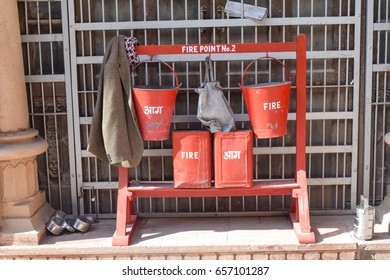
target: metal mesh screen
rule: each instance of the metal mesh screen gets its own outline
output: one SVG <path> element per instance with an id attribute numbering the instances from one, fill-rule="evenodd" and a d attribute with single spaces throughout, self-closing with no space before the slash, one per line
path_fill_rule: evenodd
<path id="1" fill-rule="evenodd" d="M 367 114 L 365 120 L 365 140 L 366 146 L 371 148 L 365 150 L 365 157 L 364 192 L 365 196 L 370 198 L 371 205 L 379 205 L 380 203 L 390 190 L 390 147 L 383 141 L 386 134 L 390 132 L 390 72 L 389 68 L 390 62 L 389 46 L 390 42 L 390 30 L 389 26 L 390 18 L 390 2 L 383 0 L 377 0 L 369 3 L 367 7 L 367 57 L 366 66 L 367 70 L 366 93 L 366 110 Z"/>
<path id="2" fill-rule="evenodd" d="M 67 32 L 67 7 L 63 1 L 36 1 L 18 0 L 18 5 L 26 81 L 27 97 L 29 107 L 31 126 L 39 131 L 40 135 L 48 141 L 49 147 L 45 154 L 37 158 L 38 164 L 40 187 L 46 191 L 47 199 L 53 207 L 70 213 L 78 209 L 72 203 L 75 199 L 75 165 L 72 153 L 74 149 L 71 98 L 69 92 L 70 75 L 69 70 L 69 59 L 65 56 L 70 53 L 66 46 L 68 38 Z"/>
<path id="3" fill-rule="evenodd" d="M 225 0 L 156 0 L 152 1 L 120 0 L 28 1 L 18 1 L 20 14 L 30 112 L 33 125 L 48 140 L 50 147 L 41 163 L 43 186 L 47 191 L 52 205 L 65 211 L 99 214 L 104 217 L 115 217 L 118 170 L 94 158 L 86 150 L 97 91 L 101 62 L 109 39 L 119 34 L 136 37 L 142 45 L 163 44 L 186 44 L 276 42 L 294 41 L 297 34 L 304 33 L 307 38 L 307 168 L 311 209 L 322 213 L 347 212 L 356 206 L 357 182 L 358 109 L 360 66 L 360 1 L 346 0 L 295 0 L 241 1 L 245 3 L 268 8 L 268 18 L 259 22 L 244 18 L 234 18 L 224 12 Z M 142 199 L 136 204 L 141 213 L 191 213 L 195 214 L 276 213 L 289 210 L 290 202 L 288 197 L 230 197 L 225 198 L 161 199 Z M 295 85 L 293 84 L 288 124 L 288 135 L 279 138 L 256 140 L 254 144 L 254 179 L 287 178 L 294 176 L 295 152 Z M 171 129 L 201 129 L 200 122 L 196 119 L 197 95 L 194 90 L 202 83 L 204 69 L 201 56 L 165 56 L 158 57 L 173 66 L 183 84 L 178 94 Z M 211 57 L 215 64 L 216 74 L 233 109 L 238 129 L 251 128 L 238 84 L 245 66 L 252 60 L 265 54 L 245 55 L 241 57 L 222 56 Z M 145 141 L 145 152 L 140 166 L 129 171 L 132 179 L 143 181 L 172 181 L 172 142 L 168 141 Z M 279 80 L 285 78 L 277 65 L 258 63 L 248 72 L 247 83 Z M 154 79 L 162 83 L 173 83 L 170 72 L 158 65 L 139 68 L 135 83 L 145 83 Z M 294 78 L 296 61 L 288 54 L 278 54 Z M 388 80 L 385 76 L 379 75 L 377 81 Z M 377 35 L 387 39 L 388 35 Z M 377 111 L 383 112 L 382 106 Z"/>
<path id="4" fill-rule="evenodd" d="M 245 18 L 232 18 L 224 12 L 225 0 L 201 0 L 195 1 L 163 0 L 148 1 L 130 0 L 103 1 L 76 0 L 69 2 L 70 37 L 71 55 L 73 104 L 74 114 L 77 177 L 80 211 L 90 212 L 109 217 L 114 216 L 116 208 L 117 170 L 97 160 L 86 151 L 89 131 L 95 103 L 101 62 L 108 42 L 113 36 L 120 34 L 136 37 L 143 45 L 164 44 L 186 44 L 276 42 L 294 41 L 297 34 L 304 33 L 307 37 L 307 162 L 310 203 L 311 209 L 331 213 L 345 212 L 354 208 L 356 204 L 357 184 L 357 166 L 360 36 L 360 1 L 344 0 L 331 1 L 305 0 L 287 1 L 283 0 L 247 1 L 242 2 L 268 8 L 268 17 L 259 23 Z M 137 205 L 139 211 L 145 213 L 250 213 L 287 211 L 290 207 L 289 197 L 233 197 L 213 199 L 141 199 Z M 295 148 L 295 103 L 290 105 L 287 135 L 279 138 L 256 140 L 254 146 L 254 179 L 277 178 L 288 178 L 294 176 Z M 158 58 L 171 63 L 183 84 L 177 99 L 171 130 L 187 128 L 200 129 L 200 124 L 196 118 L 197 95 L 193 90 L 201 85 L 203 78 L 202 56 L 175 56 L 165 55 Z M 238 128 L 250 128 L 245 106 L 238 86 L 244 68 L 251 60 L 265 54 L 255 54 L 231 58 L 222 56 L 211 57 L 217 69 L 216 76 L 221 83 L 234 111 Z M 145 141 L 145 152 L 140 166 L 130 170 L 131 179 L 145 181 L 169 181 L 173 179 L 171 148 L 171 140 L 163 141 Z M 283 79 L 283 72 L 275 65 L 264 65 L 259 63 L 249 72 L 247 82 L 273 81 Z M 170 73 L 160 65 L 141 69 L 134 82 L 144 83 L 148 81 L 173 83 Z M 294 57 L 278 54 L 294 77 L 295 73 Z M 291 100 L 294 101 L 295 89 L 293 84 Z"/>

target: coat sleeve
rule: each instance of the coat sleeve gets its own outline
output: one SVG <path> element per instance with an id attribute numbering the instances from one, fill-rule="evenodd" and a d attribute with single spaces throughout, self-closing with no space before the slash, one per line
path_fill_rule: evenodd
<path id="1" fill-rule="evenodd" d="M 142 138 L 140 134 L 136 118 L 134 118 L 132 109 L 128 102 L 131 101 L 130 84 L 130 69 L 126 55 L 122 45 L 120 45 L 118 59 L 117 63 L 107 63 L 104 70 L 103 105 L 102 131 L 106 154 L 110 164 L 119 165 L 127 167 L 134 167 L 139 165 L 142 157 L 144 148 Z"/>
<path id="2" fill-rule="evenodd" d="M 104 81 L 103 112 L 102 133 L 107 157 L 110 163 L 116 165 L 122 165 L 128 167 L 133 167 L 138 165 L 141 159 L 143 150 L 143 145 L 142 140 L 136 143 L 132 136 L 137 132 L 129 131 L 129 124 L 132 121 L 129 117 L 129 110 L 124 89 L 123 91 L 121 80 L 114 65 L 107 64 L 105 70 L 110 75 L 105 75 Z M 134 146 L 138 144 L 139 146 L 137 150 Z"/>
<path id="3" fill-rule="evenodd" d="M 119 36 L 114 38 L 108 45 L 103 62 L 99 82 L 97 101 L 95 107 L 87 150 L 93 154 L 98 158 L 113 165 L 120 165 L 126 167 L 133 167 L 138 166 L 141 160 L 143 152 L 143 141 L 139 131 L 136 118 L 134 118 L 132 109 L 129 105 L 129 83 L 130 75 L 126 54 L 120 53 L 126 50 L 122 47 L 123 38 Z"/>

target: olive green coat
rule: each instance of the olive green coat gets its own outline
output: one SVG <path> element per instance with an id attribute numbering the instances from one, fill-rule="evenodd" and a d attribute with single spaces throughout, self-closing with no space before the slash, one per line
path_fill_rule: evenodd
<path id="1" fill-rule="evenodd" d="M 140 132 L 131 93 L 131 77 L 130 68 L 125 47 L 125 38 L 122 34 L 111 39 L 107 47 L 104 57 L 100 74 L 97 97 L 92 123 L 87 150 L 100 159 L 111 164 L 127 167 L 135 167 L 139 165 L 144 150 L 143 141 Z"/>

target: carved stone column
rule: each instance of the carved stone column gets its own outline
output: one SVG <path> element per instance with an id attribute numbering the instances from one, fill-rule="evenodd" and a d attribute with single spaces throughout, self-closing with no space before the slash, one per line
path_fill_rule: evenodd
<path id="1" fill-rule="evenodd" d="M 0 245 L 29 245 L 38 244 L 45 235 L 45 224 L 55 210 L 46 202 L 44 192 L 39 190 L 36 156 L 46 151 L 49 144 L 38 136 L 38 131 L 29 127 L 29 122 L 22 53 L 17 4 L 17 0 L 0 1 L 0 38 L 4 38 L 0 42 L 0 166 Z"/>

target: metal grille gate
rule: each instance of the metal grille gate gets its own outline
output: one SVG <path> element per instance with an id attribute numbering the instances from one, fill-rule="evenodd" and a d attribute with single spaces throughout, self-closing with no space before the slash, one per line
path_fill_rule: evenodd
<path id="1" fill-rule="evenodd" d="M 70 88 L 69 38 L 68 31 L 67 5 L 66 1 L 56 0 L 47 1 L 18 0 L 18 5 L 26 82 L 27 96 L 29 108 L 31 127 L 37 129 L 42 137 L 48 142 L 49 147 L 45 154 L 37 158 L 40 183 L 40 187 L 46 191 L 47 199 L 53 208 L 62 210 L 69 213 L 77 213 L 77 203 L 74 152 L 74 146 L 72 106 L 72 100 Z"/>
<path id="2" fill-rule="evenodd" d="M 378 205 L 390 190 L 390 147 L 384 143 L 384 136 L 390 132 L 390 39 L 390 1 L 386 0 L 376 0 L 374 1 L 368 1 L 367 12 L 367 35 L 366 62 L 365 113 L 365 137 L 364 172 L 364 195 L 370 198 L 371 205 Z"/>
<path id="3" fill-rule="evenodd" d="M 29 35 L 35 31 L 22 32 L 26 60 L 31 61 L 27 48 L 32 44 L 42 54 L 42 45 L 62 42 L 66 47 L 69 39 L 69 49 L 63 47 L 65 66 L 60 74 L 40 72 L 38 77 L 26 70 L 29 95 L 45 100 L 46 82 L 54 89 L 59 84 L 65 87 L 67 102 L 66 111 L 58 109 L 58 99 L 53 99 L 41 108 L 30 98 L 31 116 L 35 126 L 41 125 L 41 134 L 48 140 L 47 133 L 51 126 L 47 120 L 65 118 L 68 126 L 68 147 L 59 133 L 58 122 L 53 121 L 56 134 L 56 141 L 48 141 L 55 153 L 58 167 L 70 154 L 69 173 L 62 166 L 61 173 L 68 174 L 71 190 L 61 197 L 64 192 L 64 179 L 53 187 L 53 180 L 46 175 L 44 185 L 57 192 L 49 191 L 49 197 L 57 197 L 61 203 L 51 201 L 53 206 L 69 211 L 68 205 L 71 199 L 73 212 L 88 213 L 98 213 L 100 217 L 114 217 L 116 209 L 117 169 L 104 164 L 93 157 L 86 150 L 98 83 L 100 67 L 106 44 L 114 35 L 121 34 L 135 36 L 143 45 L 166 44 L 242 43 L 271 41 L 278 42 L 293 41 L 298 33 L 306 34 L 308 42 L 307 51 L 308 86 L 307 105 L 307 170 L 311 211 L 325 213 L 345 213 L 356 207 L 357 185 L 358 117 L 360 64 L 360 24 L 361 2 L 350 0 L 255 0 L 242 2 L 269 8 L 268 18 L 258 23 L 248 19 L 229 18 L 222 10 L 227 0 L 156 0 L 152 1 L 130 0 L 103 0 L 37 1 L 19 0 L 20 10 L 26 13 L 22 18 L 29 18 L 30 5 L 61 5 L 62 27 L 69 26 L 69 37 L 65 27 L 62 31 L 48 30 L 48 35 Z M 290 199 L 282 197 L 232 197 L 215 199 L 144 199 L 138 202 L 139 212 L 173 214 L 186 213 L 190 215 L 225 214 L 269 214 L 289 211 Z M 295 104 L 291 104 L 287 136 L 270 140 L 256 140 L 254 149 L 255 179 L 291 177 L 294 169 Z M 185 57 L 162 56 L 163 60 L 170 62 L 175 68 L 183 85 L 177 99 L 172 129 L 189 128 L 199 129 L 200 125 L 196 118 L 197 95 L 194 91 L 202 81 L 202 64 L 196 56 L 191 62 Z M 131 178 L 144 181 L 172 181 L 171 141 L 145 142 L 144 157 L 139 167 L 131 170 Z M 249 128 L 246 111 L 238 85 L 244 66 L 251 60 L 257 57 L 248 55 L 233 61 L 224 61 L 223 57 L 215 62 L 219 70 L 217 75 L 232 105 L 239 128 Z M 284 75 L 273 67 L 259 65 L 253 72 L 261 80 L 275 80 Z M 144 69 L 140 78 L 161 80 L 167 78 L 167 73 L 158 67 L 159 76 L 151 76 L 149 69 Z M 290 69 L 294 69 L 293 57 L 280 57 Z M 50 149 L 46 156 L 46 174 L 50 174 Z M 43 65 L 45 57 L 41 55 L 36 58 L 37 65 Z M 61 58 L 55 54 L 51 56 L 54 65 Z M 66 61 L 70 57 L 70 72 Z M 65 15 L 68 10 L 69 24 Z"/>

